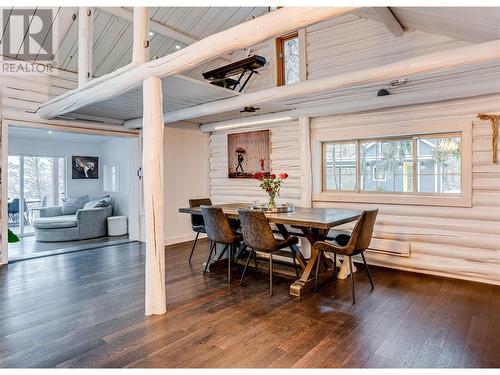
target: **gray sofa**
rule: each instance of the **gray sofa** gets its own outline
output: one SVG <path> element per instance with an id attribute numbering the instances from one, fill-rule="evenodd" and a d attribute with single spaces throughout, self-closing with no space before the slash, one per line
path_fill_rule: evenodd
<path id="1" fill-rule="evenodd" d="M 112 205 L 106 207 L 79 209 L 75 215 L 62 215 L 62 206 L 41 208 L 39 218 L 35 219 L 33 224 L 35 231 L 35 236 L 37 241 L 46 242 L 54 242 L 80 240 L 93 238 L 107 235 L 107 218 L 112 216 Z"/>

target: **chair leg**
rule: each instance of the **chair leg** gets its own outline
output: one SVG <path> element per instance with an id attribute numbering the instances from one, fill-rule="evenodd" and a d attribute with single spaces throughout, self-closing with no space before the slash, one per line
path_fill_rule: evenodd
<path id="1" fill-rule="evenodd" d="M 192 248 L 190 254 L 188 263 L 191 264 L 191 261 L 195 247 L 199 236 L 199 232 L 197 232 Z"/>
<path id="2" fill-rule="evenodd" d="M 261 272 L 260 271 L 258 267 L 256 253 L 255 251 L 251 250 L 251 252 L 253 255 L 255 268 L 257 273 Z"/>
<path id="3" fill-rule="evenodd" d="M 215 243 L 215 242 L 210 241 L 209 247 L 210 249 L 208 258 L 206 262 L 203 274 L 204 277 L 206 273 L 207 272 L 210 260 L 211 260 L 212 254 L 216 244 Z"/>
<path id="4" fill-rule="evenodd" d="M 370 272 L 364 256 L 364 253 L 361 253 L 362 258 L 366 269 L 371 286 L 371 290 L 374 290 L 374 286 L 372 281 L 371 274 Z"/>
<path id="5" fill-rule="evenodd" d="M 253 250 L 251 249 L 249 249 L 249 252 L 245 266 L 240 280 L 240 286 L 242 286 L 243 285 L 244 277 L 246 273 L 247 268 L 251 257 L 253 253 Z"/>
<path id="6" fill-rule="evenodd" d="M 234 250 L 234 244 L 231 244 L 228 249 L 228 282 L 230 285 L 231 281 L 231 269 L 232 257 Z"/>
<path id="7" fill-rule="evenodd" d="M 270 292 L 270 296 L 274 295 L 273 294 L 273 269 L 272 256 L 272 252 L 270 252 L 269 255 L 269 268 L 270 266 L 269 272 Z"/>
<path id="8" fill-rule="evenodd" d="M 319 267 L 321 260 L 321 253 L 320 251 L 316 260 L 315 275 L 315 281 L 314 288 L 314 292 L 318 291 L 317 290 L 318 281 Z"/>
<path id="9" fill-rule="evenodd" d="M 299 279 L 300 278 L 297 266 L 296 256 L 295 251 L 293 248 L 290 248 L 292 256 L 294 267 L 297 279 Z"/>
<path id="10" fill-rule="evenodd" d="M 352 269 L 352 258 L 350 255 L 348 258 L 349 262 L 350 280 L 351 284 L 352 300 L 352 304 L 355 304 L 355 292 L 354 277 Z"/>
<path id="11" fill-rule="evenodd" d="M 338 254 L 334 253 L 334 280 L 337 280 L 337 255 Z"/>

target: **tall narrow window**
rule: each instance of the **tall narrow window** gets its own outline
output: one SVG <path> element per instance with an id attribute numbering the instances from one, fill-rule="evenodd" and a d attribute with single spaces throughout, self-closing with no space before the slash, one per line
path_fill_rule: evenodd
<path id="1" fill-rule="evenodd" d="M 298 33 L 295 32 L 276 39 L 277 65 L 277 86 L 298 83 L 300 79 L 299 58 L 299 46 Z"/>

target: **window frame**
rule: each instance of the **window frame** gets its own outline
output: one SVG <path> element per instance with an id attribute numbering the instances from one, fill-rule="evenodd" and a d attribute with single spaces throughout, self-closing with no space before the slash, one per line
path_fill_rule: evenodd
<path id="1" fill-rule="evenodd" d="M 403 122 L 392 127 L 392 134 L 387 134 L 387 126 L 383 124 L 378 124 L 367 127 L 363 126 L 345 129 L 335 129 L 321 128 L 311 134 L 311 149 L 313 157 L 313 202 L 345 202 L 414 205 L 472 207 L 472 122 L 459 119 L 455 122 L 444 122 L 440 124 L 422 121 Z M 416 137 L 427 138 L 440 136 L 447 137 L 457 135 L 461 136 L 461 193 L 413 193 L 417 190 L 416 177 L 417 171 L 414 167 L 413 176 L 413 191 L 409 193 L 403 192 L 389 192 L 361 191 L 359 175 L 360 169 L 359 147 L 360 142 L 390 140 Z M 323 144 L 335 142 L 348 142 L 358 141 L 357 152 L 356 191 L 324 190 L 324 172 L 323 161 L 324 155 Z M 416 161 L 416 147 L 413 146 L 413 160 Z"/>
<path id="2" fill-rule="evenodd" d="M 276 86 L 282 86 L 286 85 L 285 74 L 284 46 L 285 42 L 291 39 L 297 38 L 299 45 L 299 73 L 300 71 L 300 41 L 299 34 L 298 30 L 291 32 L 276 38 L 275 40 L 276 52 Z M 300 73 L 299 75 L 299 82 L 300 80 Z"/>

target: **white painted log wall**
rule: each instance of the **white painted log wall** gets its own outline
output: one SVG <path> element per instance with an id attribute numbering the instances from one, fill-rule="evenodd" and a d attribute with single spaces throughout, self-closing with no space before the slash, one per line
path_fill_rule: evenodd
<path id="1" fill-rule="evenodd" d="M 374 233 L 374 238 L 401 241 L 402 247 L 409 242 L 411 250 L 411 257 L 398 257 L 374 253 L 367 254 L 367 258 L 371 263 L 392 267 L 500 284 L 500 166 L 491 164 L 491 139 L 489 123 L 475 119 L 476 112 L 500 112 L 500 95 L 490 95 L 471 99 L 399 108 L 355 115 L 343 115 L 315 118 L 311 119 L 311 129 L 312 137 L 331 137 L 335 132 L 359 126 L 369 127 L 383 124 L 387 126 L 389 136 L 392 129 L 396 129 L 400 120 L 410 121 L 426 119 L 428 123 L 436 124 L 436 131 L 439 132 L 439 123 L 452 120 L 460 121 L 464 120 L 473 122 L 472 208 L 410 206 L 406 205 L 313 201 L 314 207 L 346 207 L 358 209 L 377 207 L 380 211 Z"/>
<path id="2" fill-rule="evenodd" d="M 267 127 L 255 127 L 243 130 L 233 130 L 232 133 L 262 129 L 270 129 L 271 156 L 270 154 L 272 172 L 278 173 L 285 172 L 290 175 L 282 187 L 281 196 L 276 200 L 281 203 L 286 201 L 301 205 L 300 163 L 299 129 L 298 120 L 277 123 Z M 222 131 L 210 134 L 210 195 L 212 200 L 217 203 L 232 202 L 244 202 L 249 203 L 255 200 L 263 202 L 267 202 L 267 194 L 259 188 L 258 180 L 251 179 L 228 179 L 227 136 L 231 131 Z"/>

